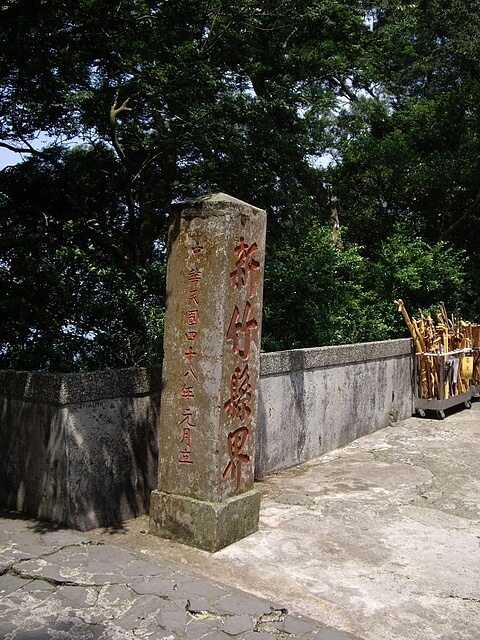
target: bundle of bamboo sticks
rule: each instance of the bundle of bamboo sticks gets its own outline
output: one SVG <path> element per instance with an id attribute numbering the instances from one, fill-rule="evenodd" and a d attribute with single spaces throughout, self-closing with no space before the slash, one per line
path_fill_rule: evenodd
<path id="1" fill-rule="evenodd" d="M 480 383 L 480 324 L 468 322 L 454 316 L 449 317 L 443 303 L 439 307 L 439 312 L 435 321 L 430 314 L 425 315 L 419 308 L 419 319 L 411 319 L 402 300 L 394 301 L 401 313 L 414 341 L 417 359 L 418 381 L 418 397 L 428 399 L 444 399 L 467 391 Z"/>

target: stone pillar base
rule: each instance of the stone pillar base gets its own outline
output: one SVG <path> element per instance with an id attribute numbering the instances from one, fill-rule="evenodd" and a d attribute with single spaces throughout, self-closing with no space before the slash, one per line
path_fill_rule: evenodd
<path id="1" fill-rule="evenodd" d="M 260 502 L 261 494 L 256 491 L 250 491 L 219 502 L 204 501 L 180 495 L 169 494 L 156 490 L 151 493 L 150 514 L 150 533 L 209 551 L 217 551 L 253 533 L 258 530 Z"/>

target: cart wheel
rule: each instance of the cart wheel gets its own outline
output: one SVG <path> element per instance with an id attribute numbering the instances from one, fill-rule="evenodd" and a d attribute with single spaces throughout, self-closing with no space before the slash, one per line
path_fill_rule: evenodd
<path id="1" fill-rule="evenodd" d="M 445 412 L 442 410 L 438 410 L 437 413 L 437 417 L 442 420 L 445 419 Z"/>
<path id="2" fill-rule="evenodd" d="M 424 409 L 418 409 L 416 410 L 418 414 L 421 418 L 425 418 L 426 414 Z"/>
<path id="3" fill-rule="evenodd" d="M 472 408 L 472 404 L 470 400 L 468 400 L 464 402 L 464 404 L 465 408 L 470 409 Z"/>

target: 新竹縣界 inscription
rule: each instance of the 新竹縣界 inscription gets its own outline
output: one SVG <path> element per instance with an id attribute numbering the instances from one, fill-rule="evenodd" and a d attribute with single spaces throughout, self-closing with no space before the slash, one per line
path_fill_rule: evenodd
<path id="1" fill-rule="evenodd" d="M 230 381 L 230 396 L 222 407 L 229 417 L 233 427 L 237 427 L 227 435 L 227 447 L 229 460 L 222 474 L 223 480 L 230 479 L 240 489 L 242 474 L 242 465 L 251 463 L 251 457 L 245 452 L 250 436 L 250 421 L 252 414 L 250 403 L 252 399 L 252 386 L 250 380 L 248 361 L 250 356 L 251 338 L 251 332 L 258 330 L 258 323 L 255 317 L 256 311 L 249 300 L 243 301 L 244 289 L 248 290 L 248 295 L 250 299 L 254 298 L 255 289 L 254 272 L 260 270 L 260 263 L 252 257 L 258 251 L 258 245 L 254 242 L 249 245 L 245 242 L 245 238 L 241 236 L 233 252 L 236 258 L 235 269 L 230 273 L 233 289 L 239 294 L 239 305 L 235 304 L 231 317 L 226 336 L 226 341 L 232 344 L 233 353 L 242 361 L 242 366 L 237 366 L 231 376 Z"/>

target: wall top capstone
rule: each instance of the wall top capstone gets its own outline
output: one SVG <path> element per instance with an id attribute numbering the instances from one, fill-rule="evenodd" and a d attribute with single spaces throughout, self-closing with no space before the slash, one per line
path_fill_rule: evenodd
<path id="1" fill-rule="evenodd" d="M 59 373 L 0 370 L 0 383 L 1 395 L 30 401 L 66 405 L 111 398 L 149 395 L 161 391 L 161 366 L 156 367 L 120 369 L 80 373 Z"/>

